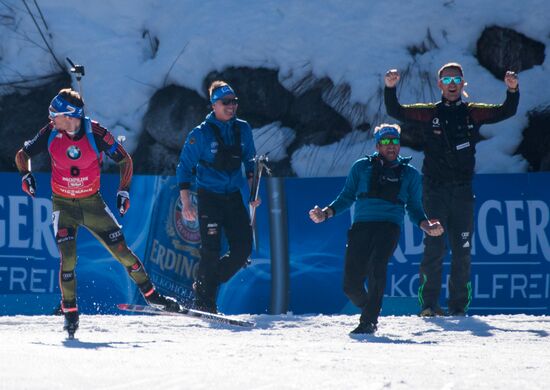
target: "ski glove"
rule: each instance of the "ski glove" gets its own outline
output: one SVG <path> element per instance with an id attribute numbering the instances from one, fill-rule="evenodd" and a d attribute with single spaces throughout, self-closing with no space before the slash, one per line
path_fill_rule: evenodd
<path id="1" fill-rule="evenodd" d="M 26 173 L 22 178 L 22 190 L 32 197 L 34 197 L 36 193 L 36 184 L 35 179 L 31 172 Z"/>
<path id="2" fill-rule="evenodd" d="M 130 207 L 130 199 L 129 192 L 127 191 L 118 191 L 117 194 L 117 208 L 120 214 L 120 216 L 124 216 L 124 215 Z"/>

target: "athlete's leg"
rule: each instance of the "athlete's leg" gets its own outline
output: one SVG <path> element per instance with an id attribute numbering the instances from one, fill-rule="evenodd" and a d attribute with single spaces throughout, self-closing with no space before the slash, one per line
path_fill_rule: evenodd
<path id="1" fill-rule="evenodd" d="M 370 234 L 371 231 L 370 224 L 365 222 L 354 223 L 348 231 L 348 236 L 346 248 L 344 265 L 343 288 L 344 292 L 353 304 L 362 309 L 364 308 L 367 303 L 368 298 L 366 289 L 364 284 L 367 276 L 370 258 L 375 242 Z"/>
<path id="2" fill-rule="evenodd" d="M 77 312 L 76 276 L 75 269 L 77 260 L 76 249 L 76 242 L 77 230 L 81 220 L 81 215 L 78 201 L 53 195 L 53 207 L 52 220 L 56 241 L 60 255 L 60 259 L 59 280 L 62 299 L 61 303 L 63 312 Z"/>
<path id="3" fill-rule="evenodd" d="M 388 222 L 379 222 L 374 224 L 373 228 L 370 233 L 376 243 L 371 250 L 368 270 L 367 293 L 367 299 L 361 315 L 361 323 L 377 324 L 382 304 L 386 283 L 387 265 L 398 244 L 400 235 L 400 229 L 399 225 Z"/>
<path id="4" fill-rule="evenodd" d="M 221 235 L 223 215 L 222 205 L 218 195 L 204 191 L 198 191 L 198 213 L 201 242 L 200 253 L 201 257 L 198 265 L 196 279 L 194 284 L 195 300 L 195 307 L 202 310 L 213 312 L 217 312 L 216 299 L 217 291 L 219 283 L 218 266 L 221 247 Z"/>
<path id="5" fill-rule="evenodd" d="M 471 253 L 473 236 L 474 218 L 474 199 L 471 185 L 455 188 L 453 199 L 453 209 L 449 223 L 449 230 L 448 235 L 452 253 L 452 258 L 449 283 L 449 299 L 448 306 L 450 314 L 464 314 L 467 310 L 470 304 L 472 296 L 471 291 L 470 273 L 471 265 Z"/>
<path id="6" fill-rule="evenodd" d="M 224 207 L 223 226 L 229 245 L 229 252 L 221 258 L 218 266 L 219 282 L 222 283 L 226 282 L 241 269 L 247 260 L 251 253 L 252 247 L 252 231 L 248 214 L 245 207 L 240 193 L 236 193 L 230 197 Z"/>
<path id="7" fill-rule="evenodd" d="M 422 260 L 420 266 L 420 281 L 418 295 L 420 305 L 422 309 L 429 308 L 439 311 L 439 300 L 442 283 L 442 270 L 443 260 L 447 252 L 446 245 L 446 241 L 447 233 L 437 237 L 426 235 L 424 239 L 424 251 Z M 423 195 L 423 202 L 425 211 L 428 217 L 438 219 L 446 231 L 448 219 L 450 203 L 450 195 L 445 188 L 438 187 L 425 183 Z"/>
<path id="8" fill-rule="evenodd" d="M 122 230 L 115 217 L 98 193 L 81 201 L 83 213 L 83 226 L 89 229 L 92 233 L 112 255 L 118 261 L 125 267 L 129 275 L 138 286 L 143 286 L 149 279 L 139 258 L 131 251 L 126 242 Z"/>

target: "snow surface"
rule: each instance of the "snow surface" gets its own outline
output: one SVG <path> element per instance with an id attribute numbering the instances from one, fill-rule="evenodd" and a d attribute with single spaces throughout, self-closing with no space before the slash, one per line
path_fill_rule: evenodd
<path id="1" fill-rule="evenodd" d="M 49 0 L 38 2 L 48 27 L 46 36 L 57 58 L 63 61 L 67 56 L 87 67 L 82 89 L 91 115 L 118 135 L 126 135 L 128 150 L 134 151 L 149 100 L 157 90 L 170 84 L 182 85 L 202 93 L 202 81 L 209 72 L 233 66 L 263 67 L 279 70 L 279 79 L 289 90 L 310 74 L 317 78 L 329 77 L 338 88 L 348 84 L 351 88 L 347 110 L 357 103 L 364 105 L 364 119 L 375 125 L 387 119 L 381 100 L 382 76 L 387 69 L 396 68 L 403 72 L 399 96 L 403 103 L 437 100 L 440 94 L 434 84 L 436 70 L 443 64 L 452 60 L 463 64 L 471 101 L 501 103 L 505 96 L 505 85 L 477 63 L 475 43 L 485 27 L 494 25 L 511 28 L 545 44 L 550 45 L 550 2 L 546 0 L 525 0 L 519 6 L 516 0 L 416 0 L 358 1 L 230 0 L 222 2 L 211 0 L 96 0 Z M 526 172 L 528 162 L 514 153 L 521 140 L 521 131 L 527 124 L 526 114 L 529 110 L 550 105 L 550 81 L 547 55 L 544 64 L 520 73 L 521 97 L 518 113 L 507 121 L 482 128 L 482 134 L 489 138 L 478 145 L 477 171 L 481 173 Z M 58 69 L 20 0 L 3 0 L 0 5 L 0 83 L 56 73 Z M 299 176 L 345 176 L 353 161 L 374 148 L 371 141 L 354 132 L 348 139 L 325 147 L 305 146 L 294 153 L 290 162 Z M 283 129 L 273 138 L 274 146 L 263 145 L 265 150 L 277 149 L 274 155 L 285 156 L 279 136 L 289 133 L 289 129 Z M 410 55 L 407 47 L 423 45 L 431 49 L 424 54 Z M 421 168 L 422 155 L 404 148 L 402 155 L 415 155 L 414 164 Z M 266 129 L 276 132 L 279 125 L 274 123 L 255 133 L 265 138 Z M 33 2 L 27 1 L 40 26 L 45 29 Z M 160 41 L 157 52 L 154 48 L 154 37 Z M 361 144 L 351 147 L 350 139 Z"/>
<path id="2" fill-rule="evenodd" d="M 547 389 L 550 382 L 550 317 L 521 315 L 477 316 L 461 318 L 448 317 L 425 319 L 411 316 L 381 317 L 377 335 L 352 338 L 348 333 L 357 324 L 358 316 L 242 315 L 238 318 L 257 321 L 257 326 L 250 330 L 209 324 L 199 320 L 172 316 L 120 316 L 82 315 L 80 328 L 74 340 L 67 340 L 62 330 L 62 318 L 58 316 L 28 316 L 0 317 L 0 389 L 237 389 L 512 389 Z"/>

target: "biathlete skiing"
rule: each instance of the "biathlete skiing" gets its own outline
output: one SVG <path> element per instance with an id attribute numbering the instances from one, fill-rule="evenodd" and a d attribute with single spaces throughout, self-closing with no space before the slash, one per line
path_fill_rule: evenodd
<path id="1" fill-rule="evenodd" d="M 53 225 L 56 242 L 60 253 L 60 264 L 59 277 L 62 297 L 61 308 L 65 318 L 64 328 L 72 339 L 79 325 L 79 312 L 77 302 L 76 274 L 75 270 L 77 258 L 76 241 L 79 226 L 85 226 L 126 269 L 131 279 L 136 283 L 147 302 L 152 305 L 170 311 L 178 311 L 180 307 L 174 298 L 162 296 L 154 287 L 140 260 L 127 245 L 120 225 L 100 194 L 100 171 L 102 155 L 106 155 L 120 166 L 120 182 L 117 194 L 117 210 L 122 217 L 130 207 L 130 187 L 133 171 L 132 158 L 108 130 L 84 115 L 84 103 L 79 93 L 71 89 L 61 89 L 52 100 L 49 107 L 49 123 L 42 128 L 32 140 L 26 142 L 16 155 L 15 160 L 17 168 L 22 175 L 22 190 L 32 197 L 36 196 L 37 186 L 29 164 L 31 158 L 47 150 L 51 158 L 51 185 L 53 205 Z"/>

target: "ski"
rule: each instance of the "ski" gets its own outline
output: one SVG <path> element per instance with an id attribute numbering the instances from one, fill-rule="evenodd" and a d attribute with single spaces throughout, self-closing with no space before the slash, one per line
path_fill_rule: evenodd
<path id="1" fill-rule="evenodd" d="M 182 315 L 216 323 L 249 328 L 256 326 L 254 322 L 236 319 L 220 314 L 216 314 L 183 307 L 180 304 L 180 311 L 176 312 L 169 312 L 152 306 L 146 305 L 122 304 L 118 304 L 117 306 L 120 310 L 125 311 L 161 315 Z"/>

